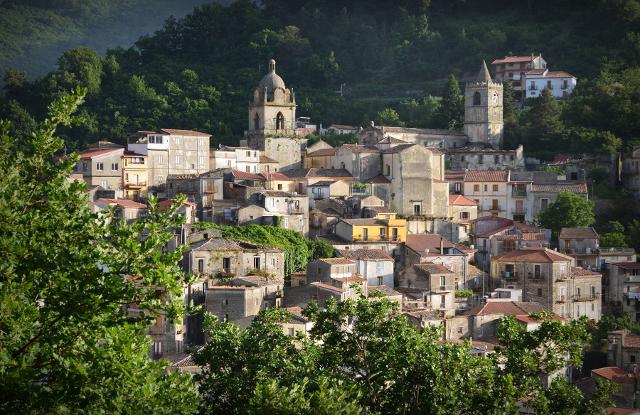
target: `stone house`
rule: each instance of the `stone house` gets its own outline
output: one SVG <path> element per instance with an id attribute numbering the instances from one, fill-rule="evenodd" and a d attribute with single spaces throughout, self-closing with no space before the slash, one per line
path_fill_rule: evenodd
<path id="1" fill-rule="evenodd" d="M 218 281 L 206 287 L 205 296 L 205 309 L 216 316 L 222 321 L 234 322 L 242 327 L 247 327 L 253 319 L 262 309 L 281 306 L 283 281 L 269 279 L 259 276 L 234 277 L 227 281 Z"/>
<path id="2" fill-rule="evenodd" d="M 380 150 L 375 147 L 371 147 L 354 144 L 344 144 L 336 149 L 336 165 L 340 168 L 345 169 L 359 182 L 364 182 L 380 173 Z"/>
<path id="3" fill-rule="evenodd" d="M 640 336 L 633 334 L 628 330 L 616 330 L 608 333 L 607 338 L 608 347 L 607 354 L 607 364 L 622 369 L 627 372 L 633 372 L 635 368 L 640 361 Z"/>
<path id="4" fill-rule="evenodd" d="M 265 189 L 269 190 L 273 190 L 289 192 L 296 192 L 296 182 L 284 174 L 279 172 L 271 173 L 262 173 L 260 174 L 266 178 Z"/>
<path id="5" fill-rule="evenodd" d="M 331 124 L 325 131 L 340 135 L 349 134 L 354 134 L 358 132 L 359 131 L 359 127 L 351 125 Z"/>
<path id="6" fill-rule="evenodd" d="M 306 168 L 302 169 L 298 169 L 287 171 L 286 174 L 289 178 L 295 182 L 295 191 L 300 194 L 307 194 L 307 187 L 317 182 L 324 181 L 343 181 L 350 184 L 353 180 L 353 178 L 347 170 L 343 169 L 332 169 L 310 168 Z"/>
<path id="7" fill-rule="evenodd" d="M 307 185 L 307 195 L 312 201 L 318 199 L 325 199 L 339 197 L 346 197 L 350 196 L 351 189 L 349 183 L 339 180 L 324 180 Z"/>
<path id="8" fill-rule="evenodd" d="M 279 163 L 278 161 L 267 156 L 262 153 L 259 157 L 259 172 L 264 175 L 272 173 L 277 173 L 279 170 Z"/>
<path id="9" fill-rule="evenodd" d="M 391 140 L 398 140 L 402 143 L 411 143 L 426 147 L 431 147 L 444 149 L 462 147 L 468 142 L 468 138 L 463 132 L 440 129 L 430 129 L 412 128 L 388 126 L 377 126 L 372 122 L 370 125 L 359 132 L 359 144 L 366 146 L 375 146 L 382 141 L 382 144 L 389 144 L 384 142 L 384 139 Z"/>
<path id="10" fill-rule="evenodd" d="M 453 170 L 502 170 L 506 169 L 517 170 L 525 169 L 524 147 L 520 145 L 514 150 L 498 149 L 475 143 L 471 143 L 463 147 L 451 149 L 447 151 L 446 158 L 449 168 Z"/>
<path id="11" fill-rule="evenodd" d="M 283 332 L 287 335 L 293 337 L 299 334 L 307 336 L 313 326 L 313 322 L 306 317 L 302 313 L 302 308 L 298 307 L 288 307 L 284 309 L 290 313 L 291 313 L 289 320 L 282 324 Z"/>
<path id="12" fill-rule="evenodd" d="M 575 258 L 577 266 L 593 269 L 599 269 L 598 251 L 599 249 L 599 236 L 593 227 L 584 227 L 582 228 L 562 228 L 560 232 L 558 242 L 560 251 Z"/>
<path id="13" fill-rule="evenodd" d="M 409 234 L 404 249 L 404 266 L 409 267 L 415 264 L 428 263 L 433 263 L 442 265 L 446 267 L 454 273 L 462 278 L 463 283 L 467 275 L 468 262 L 466 254 L 459 249 L 453 244 L 441 236 L 434 234 Z"/>
<path id="14" fill-rule="evenodd" d="M 320 282 L 329 283 L 333 279 L 339 279 L 351 277 L 356 273 L 356 266 L 355 261 L 347 258 L 325 258 L 310 262 L 307 267 L 307 282 Z"/>
<path id="15" fill-rule="evenodd" d="M 88 187 L 97 185 L 101 187 L 105 190 L 114 190 L 116 198 L 122 196 L 123 175 L 122 170 L 122 159 L 125 148 L 110 144 L 107 148 L 98 148 L 97 144 L 87 150 L 79 153 L 80 158 L 74 168 L 75 172 L 81 174 Z"/>
<path id="16" fill-rule="evenodd" d="M 124 219 L 127 221 L 133 221 L 147 215 L 148 211 L 148 205 L 126 199 L 99 198 L 95 200 L 94 205 L 97 209 L 106 210 L 112 207 L 115 209 L 115 217 L 119 219 Z"/>
<path id="17" fill-rule="evenodd" d="M 602 275 L 585 269 L 575 267 L 575 259 L 567 255 L 545 248 L 525 248 L 519 250 L 507 252 L 493 257 L 491 264 L 491 287 L 515 288 L 523 290 L 523 301 L 534 301 L 544 305 L 546 309 L 562 317 L 573 319 L 585 316 L 597 322 L 601 316 Z"/>
<path id="18" fill-rule="evenodd" d="M 456 307 L 455 300 L 455 291 L 462 286 L 462 277 L 457 275 L 446 267 L 442 265 L 430 263 L 423 263 L 413 265 L 404 269 L 398 276 L 398 285 L 401 292 L 408 290 L 421 293 L 425 308 L 435 310 L 440 310 L 446 313 L 447 316 L 454 316 Z"/>
<path id="19" fill-rule="evenodd" d="M 367 279 L 369 287 L 380 286 L 386 286 L 390 288 L 394 288 L 394 259 L 389 254 L 382 250 L 378 249 L 358 249 L 356 250 L 342 250 L 338 251 L 341 256 L 355 262 L 355 273 L 361 275 Z"/>
<path id="20" fill-rule="evenodd" d="M 341 219 L 335 224 L 334 233 L 345 240 L 366 242 L 371 241 L 381 241 L 402 242 L 406 241 L 407 234 L 406 227 L 406 220 L 402 219 L 382 219 L 377 217 L 375 218 L 349 219 Z"/>
<path id="21" fill-rule="evenodd" d="M 332 147 L 327 148 L 322 148 L 312 151 L 308 150 L 304 158 L 304 168 L 314 168 L 331 169 L 335 169 L 338 164 L 336 161 L 336 149 Z"/>
<path id="22" fill-rule="evenodd" d="M 187 255 L 188 261 L 187 272 L 211 278 L 243 277 L 250 275 L 267 275 L 271 281 L 279 281 L 281 286 L 284 279 L 284 266 L 285 256 L 284 251 L 278 248 L 264 247 L 250 243 L 236 240 L 221 238 L 206 238 L 191 244 Z"/>
<path id="23" fill-rule="evenodd" d="M 266 190 L 259 193 L 255 196 L 256 203 L 272 214 L 276 214 L 282 217 L 282 227 L 302 233 L 304 235 L 308 235 L 309 229 L 309 199 L 306 195 L 302 195 L 281 191 Z"/>
<path id="24" fill-rule="evenodd" d="M 612 263 L 607 265 L 607 289 L 607 301 L 612 309 L 621 312 L 629 313 L 630 317 L 636 321 L 640 321 L 640 263 L 634 262 L 620 262 L 618 263 Z"/>
<path id="25" fill-rule="evenodd" d="M 209 158 L 210 154 L 210 141 L 211 135 L 193 130 L 161 129 L 157 131 L 140 131 L 135 135 L 139 138 L 133 143 L 128 144 L 129 151 L 147 156 L 149 186 L 151 191 L 163 191 L 167 176 L 171 174 L 201 174 L 210 170 Z"/>
<path id="26" fill-rule="evenodd" d="M 437 150 L 428 148 L 413 144 L 403 144 L 382 151 L 382 173 L 390 182 L 390 198 L 386 201 L 389 207 L 397 213 L 409 218 L 414 217 L 431 219 L 438 218 L 446 218 L 448 213 L 448 185 L 444 178 L 444 155 Z"/>
<path id="27" fill-rule="evenodd" d="M 366 181 L 367 188 L 366 189 L 367 194 L 374 196 L 384 201 L 389 201 L 391 197 L 391 182 L 388 178 L 381 174 L 380 174 L 371 178 Z"/>
<path id="28" fill-rule="evenodd" d="M 180 194 L 186 195 L 188 199 L 196 204 L 199 219 L 204 220 L 211 221 L 213 217 L 212 207 L 214 200 L 222 200 L 224 197 L 223 177 L 213 171 L 200 174 L 173 174 L 167 175 L 166 182 L 166 194 L 168 198 L 174 198 Z"/>

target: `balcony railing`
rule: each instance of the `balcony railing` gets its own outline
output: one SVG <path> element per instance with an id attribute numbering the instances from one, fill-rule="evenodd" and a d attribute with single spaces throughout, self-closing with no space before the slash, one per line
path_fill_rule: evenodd
<path id="1" fill-rule="evenodd" d="M 565 303 L 566 301 L 566 297 L 565 295 L 561 295 L 556 301 L 556 302 L 561 303 Z"/>
<path id="2" fill-rule="evenodd" d="M 599 299 L 600 295 L 599 293 L 591 294 L 592 293 L 584 295 L 574 295 L 573 300 L 575 301 L 573 302 L 578 302 L 593 301 Z"/>
<path id="3" fill-rule="evenodd" d="M 527 195 L 527 191 L 525 190 L 518 190 L 514 189 L 513 191 L 512 189 L 512 196 L 515 197 L 526 197 Z"/>
<path id="4" fill-rule="evenodd" d="M 544 274 L 540 273 L 541 274 L 537 274 L 530 272 L 527 273 L 527 278 L 531 280 L 542 280 L 546 278 L 546 277 Z"/>
<path id="5" fill-rule="evenodd" d="M 526 208 L 517 208 L 517 207 L 513 209 L 512 213 L 515 215 L 525 215 L 527 211 Z"/>
<path id="6" fill-rule="evenodd" d="M 564 281 L 569 279 L 569 278 L 568 274 L 561 274 L 556 276 L 556 281 Z"/>

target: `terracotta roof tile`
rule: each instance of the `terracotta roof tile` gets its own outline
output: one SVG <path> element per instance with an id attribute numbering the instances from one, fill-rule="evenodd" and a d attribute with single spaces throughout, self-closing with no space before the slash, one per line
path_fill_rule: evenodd
<path id="1" fill-rule="evenodd" d="M 454 274 L 454 272 L 450 270 L 446 267 L 440 264 L 428 263 L 422 263 L 420 264 L 414 264 L 415 269 L 424 273 L 433 274 Z"/>
<path id="2" fill-rule="evenodd" d="M 333 124 L 328 127 L 329 128 L 344 129 L 348 129 L 357 130 L 358 128 L 358 127 L 350 125 Z"/>
<path id="3" fill-rule="evenodd" d="M 384 260 L 393 261 L 393 257 L 384 251 L 380 249 L 356 249 L 354 250 L 338 250 L 338 253 L 344 257 L 349 259 L 364 260 Z"/>
<path id="4" fill-rule="evenodd" d="M 323 148 L 314 151 L 310 153 L 307 153 L 306 157 L 312 157 L 331 156 L 335 156 L 336 152 L 336 148 Z"/>
<path id="5" fill-rule="evenodd" d="M 312 282 L 310 285 L 323 289 L 330 291 L 341 293 L 343 293 L 347 290 L 337 287 L 327 284 L 319 282 Z"/>
<path id="6" fill-rule="evenodd" d="M 592 271 L 591 270 L 579 267 L 572 267 L 571 271 L 573 271 L 571 273 L 574 278 L 589 278 L 598 277 L 598 278 L 602 276 L 600 273 Z"/>
<path id="7" fill-rule="evenodd" d="M 206 133 L 200 132 L 193 130 L 171 129 L 168 129 L 164 128 L 159 131 L 166 133 L 170 135 L 194 136 L 203 136 L 210 137 L 211 135 Z"/>
<path id="8" fill-rule="evenodd" d="M 579 228 L 561 228 L 559 239 L 597 239 L 598 235 L 593 227 L 583 227 Z"/>
<path id="9" fill-rule="evenodd" d="M 524 315 L 526 316 L 534 312 L 544 311 L 546 309 L 540 304 L 531 302 L 527 303 L 510 301 L 488 301 L 485 303 L 477 306 L 470 310 L 464 314 L 473 316 L 482 315 L 498 314 L 507 315 Z"/>
<path id="10" fill-rule="evenodd" d="M 80 158 L 83 159 L 90 159 L 95 157 L 102 156 L 107 154 L 114 153 L 118 152 L 122 154 L 124 153 L 124 149 L 121 147 L 117 148 L 109 148 L 103 149 L 87 150 L 79 153 Z"/>
<path id="11" fill-rule="evenodd" d="M 231 169 L 231 175 L 232 173 L 233 177 L 241 180 L 243 180 L 266 181 L 266 179 L 263 175 L 255 173 L 246 172 L 239 170 L 235 169 Z"/>
<path id="12" fill-rule="evenodd" d="M 355 265 L 354 261 L 348 258 L 340 257 L 336 258 L 324 258 L 318 259 L 318 261 L 333 265 Z"/>
<path id="13" fill-rule="evenodd" d="M 592 372 L 592 376 L 595 375 L 598 377 L 604 378 L 619 384 L 626 383 L 631 384 L 635 382 L 632 376 L 627 374 L 624 370 L 618 367 L 601 367 L 603 368 L 593 369 Z"/>
<path id="14" fill-rule="evenodd" d="M 378 148 L 365 146 L 356 144 L 344 144 L 338 149 L 343 149 L 351 151 L 353 153 L 379 153 L 380 151 Z"/>
<path id="15" fill-rule="evenodd" d="M 367 183 L 374 184 L 386 184 L 391 183 L 389 179 L 388 179 L 383 175 L 380 174 L 380 175 L 374 177 L 367 180 Z"/>
<path id="16" fill-rule="evenodd" d="M 449 205 L 464 206 L 478 206 L 478 202 L 477 202 L 462 195 L 450 194 L 449 197 Z"/>
<path id="17" fill-rule="evenodd" d="M 566 262 L 571 261 L 571 257 L 546 248 L 524 248 L 517 250 L 506 252 L 495 256 L 491 259 L 495 261 L 501 260 L 517 262 L 550 263 L 555 262 Z"/>
<path id="18" fill-rule="evenodd" d="M 425 253 L 428 248 L 430 253 L 439 254 L 440 252 L 440 243 L 442 239 L 443 248 L 453 248 L 454 246 L 451 242 L 437 234 L 408 234 L 406 241 L 406 246 L 416 252 L 421 253 Z"/>
<path id="19" fill-rule="evenodd" d="M 263 154 L 261 154 L 259 158 L 259 162 L 265 164 L 275 164 L 279 163 L 278 161 L 267 156 Z"/>
<path id="20" fill-rule="evenodd" d="M 507 182 L 509 179 L 509 171 L 505 170 L 494 171 L 490 170 L 480 171 L 474 170 L 470 170 L 465 173 L 464 180 L 466 182 Z"/>

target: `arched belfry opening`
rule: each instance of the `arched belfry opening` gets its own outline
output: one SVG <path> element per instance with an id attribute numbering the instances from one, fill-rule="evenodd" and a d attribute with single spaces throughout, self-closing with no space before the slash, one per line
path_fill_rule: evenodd
<path id="1" fill-rule="evenodd" d="M 257 112 L 254 117 L 254 130 L 259 130 L 260 128 L 260 118 Z"/>
<path id="2" fill-rule="evenodd" d="M 280 112 L 279 111 L 276 117 L 276 130 L 280 130 L 284 129 L 284 117 L 282 113 Z"/>

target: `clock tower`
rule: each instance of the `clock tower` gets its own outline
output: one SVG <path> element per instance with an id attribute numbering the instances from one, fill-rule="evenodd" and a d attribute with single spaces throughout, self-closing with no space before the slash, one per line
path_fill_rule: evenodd
<path id="1" fill-rule="evenodd" d="M 474 81 L 468 82 L 465 86 L 465 105 L 464 132 L 468 136 L 471 143 L 484 143 L 496 149 L 502 148 L 503 132 L 503 86 L 501 83 L 492 81 L 491 77 L 485 62 L 483 62 L 478 75 Z"/>

